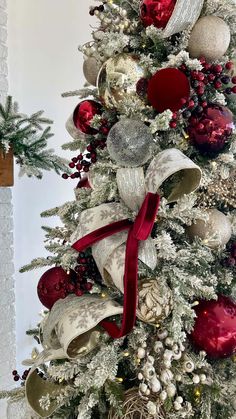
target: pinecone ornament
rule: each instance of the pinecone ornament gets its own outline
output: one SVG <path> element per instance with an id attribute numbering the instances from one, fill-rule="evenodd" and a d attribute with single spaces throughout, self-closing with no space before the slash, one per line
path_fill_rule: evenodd
<path id="1" fill-rule="evenodd" d="M 169 316 L 172 310 L 173 305 L 172 294 L 171 290 L 166 283 L 154 278 L 155 279 L 145 279 L 139 282 L 139 299 L 137 311 L 137 317 L 142 321 L 146 323 L 152 324 L 156 324 L 163 320 Z"/>

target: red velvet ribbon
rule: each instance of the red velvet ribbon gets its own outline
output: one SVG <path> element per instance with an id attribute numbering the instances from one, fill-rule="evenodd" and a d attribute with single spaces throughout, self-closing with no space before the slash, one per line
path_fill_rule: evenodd
<path id="1" fill-rule="evenodd" d="M 139 241 L 143 241 L 147 240 L 151 233 L 160 204 L 160 196 L 149 192 L 146 196 L 139 212 L 134 222 L 133 223 L 127 219 L 112 223 L 96 230 L 77 241 L 72 247 L 79 252 L 84 250 L 101 240 L 112 235 L 125 230 L 129 230 L 126 246 L 126 248 L 124 282 L 124 307 L 121 327 L 119 328 L 117 324 L 113 322 L 105 321 L 101 322 L 101 324 L 111 337 L 115 339 L 125 336 L 133 330 L 136 318 L 137 299 L 138 291 L 138 257 Z"/>

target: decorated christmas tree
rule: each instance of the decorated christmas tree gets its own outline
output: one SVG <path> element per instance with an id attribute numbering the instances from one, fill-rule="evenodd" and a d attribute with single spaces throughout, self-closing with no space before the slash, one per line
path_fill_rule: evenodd
<path id="1" fill-rule="evenodd" d="M 38 282 L 38 297 L 47 310 L 36 330 L 30 331 L 40 345 L 33 349 L 31 358 L 23 363 L 31 367 L 21 377 L 17 370 L 13 372 L 15 381 L 22 380 L 22 386 L 11 393 L 1 394 L 11 398 L 9 411 L 25 399 L 27 406 L 23 417 L 95 419 L 173 419 L 184 418 L 207 419 L 231 419 L 236 417 L 236 198 L 234 189 L 236 141 L 234 118 L 236 111 L 236 61 L 234 56 L 236 44 L 236 5 L 234 0 L 107 0 L 90 9 L 89 13 L 95 18 L 92 40 L 80 48 L 84 56 L 84 75 L 87 82 L 83 90 L 65 93 L 64 97 L 79 96 L 78 104 L 65 126 L 73 139 L 63 147 L 75 151 L 70 163 L 71 173 L 63 175 L 71 188 L 76 181 L 75 200 L 45 212 L 42 217 L 59 216 L 63 226 L 55 228 L 44 227 L 49 258 L 37 258 L 22 271 L 44 266 L 50 266 Z"/>

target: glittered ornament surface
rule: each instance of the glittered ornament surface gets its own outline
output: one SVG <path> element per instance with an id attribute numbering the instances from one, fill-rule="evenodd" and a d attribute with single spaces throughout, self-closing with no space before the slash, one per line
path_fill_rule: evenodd
<path id="1" fill-rule="evenodd" d="M 226 217 L 224 213 L 215 209 L 209 209 L 205 211 L 208 218 L 206 221 L 198 219 L 191 226 L 187 228 L 187 233 L 191 240 L 197 237 L 203 240 L 205 245 L 212 249 L 216 249 L 227 244 L 230 239 L 232 234 L 232 230 L 231 223 L 228 217 Z"/>
<path id="2" fill-rule="evenodd" d="M 126 167 L 134 167 L 143 165 L 151 156 L 151 147 L 153 139 L 150 131 L 147 126 L 143 123 L 137 120 L 133 119 L 124 119 L 115 124 L 110 131 L 107 140 L 107 147 L 110 155 L 112 159 L 116 161 L 120 165 Z"/>
<path id="3" fill-rule="evenodd" d="M 194 329 L 191 335 L 191 339 L 198 349 L 203 350 L 212 358 L 222 358 L 232 356 L 236 351 L 236 304 L 228 297 L 220 295 L 217 301 L 213 300 L 209 301 L 201 301 L 199 305 L 195 309 L 197 317 L 195 323 Z"/>
<path id="4" fill-rule="evenodd" d="M 46 308 L 51 309 L 55 302 L 67 296 L 66 286 L 68 285 L 70 277 L 61 267 L 54 267 L 45 272 L 40 279 L 37 290 L 39 299 Z"/>
<path id="5" fill-rule="evenodd" d="M 94 57 L 89 57 L 85 59 L 83 66 L 83 72 L 86 79 L 88 83 L 94 86 L 96 86 L 97 78 L 100 68 L 100 67 L 97 61 Z"/>
<path id="6" fill-rule="evenodd" d="M 209 16 L 205 16 L 199 19 L 193 29 L 190 35 L 188 47 L 189 52 L 191 57 L 196 58 L 205 57 L 207 61 L 214 61 L 223 57 L 229 47 L 231 35 L 230 34 L 230 29 L 226 22 L 222 19 L 216 16 L 211 15 Z"/>
<path id="7" fill-rule="evenodd" d="M 140 15 L 142 22 L 145 27 L 153 25 L 157 28 L 165 28 L 175 8 L 176 0 L 142 0 L 140 8 Z"/>
<path id="8" fill-rule="evenodd" d="M 233 121 L 233 114 L 227 107 L 215 104 L 211 104 L 206 108 L 199 118 L 194 118 L 190 121 L 190 125 L 188 129 L 188 133 L 190 137 L 190 140 L 195 147 L 202 153 L 209 153 L 216 154 L 223 150 L 227 144 L 231 135 L 233 131 L 234 126 Z"/>
<path id="9" fill-rule="evenodd" d="M 135 98 L 141 102 L 137 93 L 137 84 L 139 80 L 145 77 L 145 72 L 139 63 L 139 58 L 135 55 L 123 53 L 109 59 L 103 66 L 98 76 L 97 84 L 100 97 L 105 106 L 109 108 L 115 108 L 119 109 L 123 107 L 122 102 L 129 99 L 131 100 Z"/>
<path id="10" fill-rule="evenodd" d="M 102 113 L 100 104 L 92 100 L 85 100 L 78 104 L 74 111 L 73 116 L 73 120 L 75 127 L 85 134 L 89 134 L 92 135 L 97 133 L 97 130 L 91 127 L 91 122 L 95 115 L 99 115 Z"/>
<path id="11" fill-rule="evenodd" d="M 148 89 L 148 99 L 151 105 L 159 112 L 163 112 L 168 109 L 174 112 L 179 110 L 182 106 L 181 98 L 188 98 L 190 94 L 190 86 L 189 81 L 187 77 L 184 73 L 179 70 L 175 68 L 166 68 L 161 70 L 160 70 L 149 80 Z"/>

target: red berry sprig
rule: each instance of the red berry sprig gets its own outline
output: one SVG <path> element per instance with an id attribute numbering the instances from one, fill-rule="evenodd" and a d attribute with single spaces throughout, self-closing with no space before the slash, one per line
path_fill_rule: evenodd
<path id="1" fill-rule="evenodd" d="M 76 295 L 80 296 L 87 292 L 91 291 L 95 282 L 101 283 L 101 277 L 93 257 L 89 254 L 87 254 L 83 252 L 81 252 L 78 257 L 77 260 L 77 266 L 75 267 L 75 271 L 77 275 L 76 278 L 76 289 L 75 291 Z"/>
<path id="2" fill-rule="evenodd" d="M 92 16 L 94 16 L 96 11 L 103 12 L 104 10 L 104 5 L 99 5 L 101 6 L 94 7 L 90 9 L 89 14 Z"/>
<path id="3" fill-rule="evenodd" d="M 93 141 L 87 146 L 87 147 L 85 152 L 73 157 L 70 162 L 69 165 L 70 168 L 76 170 L 70 176 L 66 173 L 62 174 L 62 178 L 65 179 L 71 178 L 72 179 L 78 178 L 82 179 L 81 178 L 84 173 L 88 173 L 91 166 L 91 165 L 96 163 L 97 161 L 97 149 L 104 149 L 106 146 L 106 139 L 97 139 Z M 104 134 L 109 132 L 107 127 L 105 126 L 103 127 L 104 133 Z"/>
<path id="4" fill-rule="evenodd" d="M 206 62 L 205 58 L 200 59 L 203 69 L 200 71 L 195 70 L 191 71 L 184 63 L 178 68 L 185 73 L 187 77 L 189 77 L 191 86 L 194 90 L 194 94 L 189 98 L 181 98 L 182 106 L 182 115 L 184 119 L 188 119 L 192 117 L 196 117 L 200 116 L 208 105 L 207 98 L 207 92 L 209 88 L 213 88 L 227 94 L 236 93 L 236 86 L 230 87 L 225 88 L 224 85 L 228 85 L 231 81 L 234 84 L 236 84 L 236 78 L 235 76 L 231 78 L 226 72 L 232 69 L 234 65 L 232 62 L 227 62 L 224 67 L 219 64 L 210 64 Z M 172 120 L 169 126 L 174 128 L 175 126 Z"/>
<path id="5" fill-rule="evenodd" d="M 27 378 L 30 371 L 30 369 L 26 370 L 25 370 L 23 374 L 21 375 L 23 376 L 20 376 L 17 370 L 13 370 L 12 373 L 13 378 L 15 382 L 17 382 L 21 380 L 23 384 Z"/>

